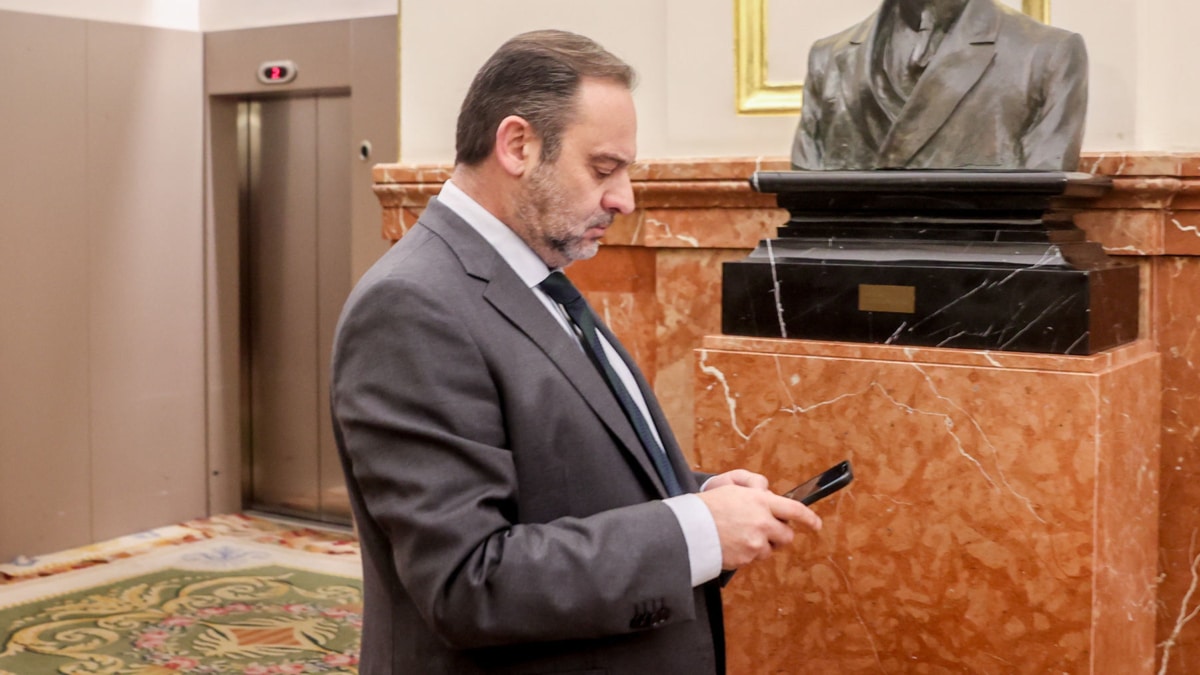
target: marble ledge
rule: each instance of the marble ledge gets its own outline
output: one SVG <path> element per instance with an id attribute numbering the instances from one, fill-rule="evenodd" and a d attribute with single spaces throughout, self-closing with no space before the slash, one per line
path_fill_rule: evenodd
<path id="1" fill-rule="evenodd" d="M 755 192 L 746 179 L 750 174 L 738 179 L 633 180 L 633 189 L 639 207 L 691 208 L 702 207 L 738 208 L 775 207 L 775 195 Z M 1115 178 L 1110 193 L 1087 205 L 1088 210 L 1164 210 L 1192 211 L 1200 210 L 1200 179 L 1159 178 Z M 424 207 L 430 198 L 440 192 L 444 179 L 435 181 L 377 181 L 373 188 L 384 206 Z"/>
<path id="2" fill-rule="evenodd" d="M 1164 209 L 1185 210 L 1200 210 L 1200 179 L 1191 179 L 1165 176 L 1161 177 L 1126 177 L 1114 176 L 1112 188 L 1107 194 L 1088 204 L 1088 208 L 1097 209 L 1129 209 L 1152 210 Z"/>
<path id="3" fill-rule="evenodd" d="M 785 171 L 790 168 L 789 160 L 781 157 L 709 157 L 703 158 L 641 159 L 629 168 L 632 181 L 700 181 L 727 180 L 744 181 L 757 170 Z M 373 169 L 373 179 L 376 184 L 444 183 L 451 176 L 452 164 L 378 164 Z"/>
<path id="4" fill-rule="evenodd" d="M 826 341 L 759 338 L 719 335 L 709 335 L 702 338 L 699 351 L 747 352 L 763 355 L 824 357 L 907 363 L 999 368 L 1033 371 L 1088 373 L 1099 373 L 1133 362 L 1156 351 L 1153 342 L 1147 339 L 1140 339 L 1124 345 L 1092 355 L 1082 356 L 1017 352 L 881 345 Z"/>
<path id="5" fill-rule="evenodd" d="M 756 170 L 787 170 L 790 164 L 786 158 L 719 157 L 707 158 L 652 159 L 638 162 L 631 167 L 631 175 L 640 205 L 650 207 L 773 207 L 774 196 L 756 193 L 749 186 L 748 179 Z M 1107 195 L 1088 205 L 1088 209 L 1183 210 L 1200 210 L 1200 153 L 1129 153 L 1105 154 L 1087 153 L 1081 160 L 1080 171 L 1113 177 L 1113 188 Z M 451 175 L 452 166 L 445 164 L 378 164 L 373 169 L 375 188 L 385 206 L 423 207 Z"/>
<path id="6" fill-rule="evenodd" d="M 1108 176 L 1163 176 L 1200 177 L 1200 152 L 1114 152 L 1108 153 L 1084 152 L 1081 157 L 1079 171 Z"/>
<path id="7" fill-rule="evenodd" d="M 729 157 L 661 158 L 640 160 L 631 167 L 631 178 L 636 181 L 682 181 L 745 180 L 756 170 L 788 170 L 791 165 L 785 156 L 771 157 Z M 1200 178 L 1200 152 L 1122 152 L 1108 153 L 1086 152 L 1082 154 L 1079 171 L 1114 177 L 1157 177 Z M 378 184 L 442 183 L 450 177 L 452 165 L 439 163 L 416 164 L 377 164 L 373 169 L 374 182 Z"/>
<path id="8" fill-rule="evenodd" d="M 695 180 L 691 181 L 633 181 L 633 190 L 638 208 L 775 208 L 775 195 L 754 192 L 747 180 Z M 376 183 L 373 188 L 383 207 L 423 207 L 441 190 L 442 182 L 426 183 Z"/>
<path id="9" fill-rule="evenodd" d="M 631 167 L 639 213 L 614 226 L 609 244 L 671 248 L 753 248 L 759 239 L 774 236 L 774 229 L 786 221 L 786 212 L 775 207 L 775 195 L 755 193 L 746 179 L 756 170 L 787 170 L 786 158 L 723 158 L 647 159 Z M 1083 156 L 1081 169 L 1113 176 L 1113 190 L 1079 212 L 1076 223 L 1113 255 L 1200 255 L 1200 154 L 1170 153 L 1089 154 Z M 385 211 L 384 237 L 391 240 L 399 239 L 452 173 L 450 164 L 381 164 L 374 167 L 375 191 Z"/>

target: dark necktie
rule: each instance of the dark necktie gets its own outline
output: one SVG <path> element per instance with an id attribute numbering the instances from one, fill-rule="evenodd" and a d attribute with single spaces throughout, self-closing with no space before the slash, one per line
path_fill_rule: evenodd
<path id="1" fill-rule="evenodd" d="M 610 387 L 635 430 L 639 439 L 661 478 L 670 496 L 681 495 L 683 491 L 665 453 L 655 439 L 648 422 L 606 357 L 597 332 L 597 319 L 586 301 L 566 276 L 560 272 L 554 272 L 538 285 L 549 297 L 563 306 L 572 320 L 580 330 L 585 350 Z"/>

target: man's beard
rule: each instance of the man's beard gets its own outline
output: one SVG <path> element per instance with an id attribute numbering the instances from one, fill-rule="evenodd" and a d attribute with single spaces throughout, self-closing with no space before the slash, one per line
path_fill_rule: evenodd
<path id="1" fill-rule="evenodd" d="M 593 227 L 610 225 L 614 215 L 602 211 L 591 216 L 581 228 L 575 229 L 580 224 L 573 221 L 566 197 L 553 176 L 554 164 L 541 163 L 532 171 L 516 214 L 525 225 L 536 242 L 570 262 L 592 258 L 598 252 L 599 242 L 585 238 L 586 231 Z"/>

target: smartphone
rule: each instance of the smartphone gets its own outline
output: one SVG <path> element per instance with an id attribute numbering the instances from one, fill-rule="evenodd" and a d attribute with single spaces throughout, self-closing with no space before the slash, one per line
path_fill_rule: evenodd
<path id="1" fill-rule="evenodd" d="M 853 475 L 850 462 L 846 460 L 841 462 L 820 474 L 788 491 L 783 496 L 799 501 L 806 505 L 810 505 L 846 486 L 853 480 Z"/>

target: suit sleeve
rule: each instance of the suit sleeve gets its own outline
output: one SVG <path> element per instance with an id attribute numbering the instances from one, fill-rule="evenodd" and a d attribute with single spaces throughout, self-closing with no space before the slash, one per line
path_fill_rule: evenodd
<path id="1" fill-rule="evenodd" d="M 582 517 L 565 517 L 546 523 L 523 523 L 518 512 L 519 479 L 507 435 L 501 390 L 493 379 L 495 369 L 458 312 L 422 285 L 385 278 L 353 297 L 343 319 L 334 353 L 333 396 L 335 431 L 370 521 L 358 526 L 375 530 L 390 543 L 395 574 L 429 626 L 453 647 L 469 648 L 526 642 L 600 637 L 648 629 L 653 622 L 630 620 L 655 607 L 658 626 L 695 618 L 685 542 L 673 512 L 660 501 L 647 502 Z"/>
<path id="2" fill-rule="evenodd" d="M 1034 116 L 1030 121 L 1021 139 L 1021 150 L 1025 159 L 1024 168 L 1038 170 L 1075 170 L 1078 166 L 1087 108 L 1088 59 L 1084 42 L 1081 36 L 1072 33 L 1053 43 L 1051 51 L 1038 55 L 1043 66 L 1040 86 L 1035 87 L 1034 91 L 1039 100 L 1034 102 Z"/>

